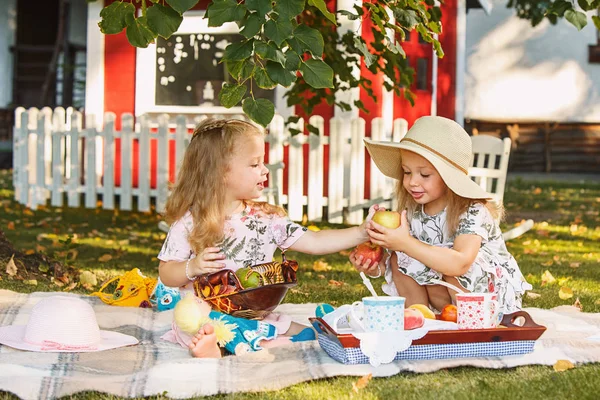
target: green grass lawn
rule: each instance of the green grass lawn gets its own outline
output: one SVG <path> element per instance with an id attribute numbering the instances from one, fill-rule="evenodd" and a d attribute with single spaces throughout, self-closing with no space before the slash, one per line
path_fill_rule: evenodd
<path id="1" fill-rule="evenodd" d="M 546 308 L 575 303 L 578 298 L 585 312 L 600 312 L 600 184 L 516 181 L 509 183 L 505 196 L 507 215 L 503 228 L 508 228 L 522 219 L 533 218 L 536 223 L 534 229 L 507 244 L 533 288 L 532 293 L 524 298 L 524 306 Z M 33 212 L 14 201 L 11 171 L 0 171 L 0 226 L 16 249 L 25 252 L 40 252 L 80 269 L 92 271 L 101 282 L 109 277 L 137 267 L 149 276 L 157 276 L 157 255 L 166 235 L 156 228 L 161 218 L 157 214 L 98 209 L 42 207 Z M 428 374 L 403 373 L 393 377 L 375 379 L 357 394 L 351 389 L 358 377 L 342 377 L 304 383 L 276 392 L 219 396 L 213 398 L 322 399 L 434 398 L 438 395 L 453 399 L 526 399 L 566 398 L 595 399 L 600 391 L 600 364 L 590 364 L 563 372 L 555 372 L 552 367 L 530 366 L 507 370 L 460 368 Z M 344 253 L 318 257 L 289 252 L 288 257 L 299 261 L 298 285 L 290 291 L 285 303 L 326 302 L 335 305 L 350 303 L 369 294 Z M 22 292 L 71 290 L 80 293 L 89 293 L 89 288 L 70 285 L 58 286 L 47 277 L 37 276 L 35 280 L 20 271 L 22 280 L 6 274 L 7 259 L 0 259 L 0 288 Z M 548 283 L 541 276 L 548 271 L 555 280 Z M 323 230 L 338 227 L 328 224 L 315 224 Z M 563 294 L 574 294 L 568 298 L 560 298 L 561 287 Z M 107 397 L 94 392 L 94 397 Z M 92 396 L 80 394 L 78 398 Z"/>

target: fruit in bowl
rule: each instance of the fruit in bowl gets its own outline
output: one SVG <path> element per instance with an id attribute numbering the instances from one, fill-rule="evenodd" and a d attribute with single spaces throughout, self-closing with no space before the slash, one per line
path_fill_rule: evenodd
<path id="1" fill-rule="evenodd" d="M 390 229 L 395 229 L 399 227 L 401 223 L 401 219 L 399 213 L 395 211 L 385 211 L 381 210 L 383 211 L 378 211 L 373 215 L 372 220 L 378 224 Z"/>
<path id="2" fill-rule="evenodd" d="M 197 295 L 209 303 L 213 309 L 225 313 L 238 317 L 251 319 L 262 318 L 268 314 L 281 303 L 289 288 L 296 285 L 296 272 L 298 268 L 298 262 L 291 260 L 286 260 L 284 256 L 282 262 L 272 262 L 241 268 L 235 272 L 229 269 L 224 269 L 217 272 L 198 276 L 193 282 L 194 289 Z"/>
<path id="3" fill-rule="evenodd" d="M 384 253 L 383 249 L 381 246 L 374 244 L 370 242 L 367 242 L 360 244 L 356 247 L 355 251 L 356 249 L 355 257 L 363 256 L 363 263 L 370 259 L 371 265 L 379 263 L 383 257 Z"/>

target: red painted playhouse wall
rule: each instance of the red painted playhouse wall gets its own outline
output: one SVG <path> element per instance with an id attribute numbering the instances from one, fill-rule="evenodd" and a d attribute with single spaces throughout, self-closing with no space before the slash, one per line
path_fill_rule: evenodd
<path id="1" fill-rule="evenodd" d="M 135 81 L 136 49 L 128 43 L 125 33 L 120 34 L 105 36 L 105 83 L 104 110 L 117 114 L 116 129 L 121 130 L 120 116 L 124 113 L 135 113 Z M 438 80 L 437 105 L 438 115 L 454 118 L 455 112 L 456 36 L 456 0 L 447 0 L 443 5 L 443 33 L 440 37 L 446 56 L 438 62 Z M 360 72 L 371 81 L 373 90 L 379 101 L 374 101 L 364 90 L 360 90 L 360 99 L 370 112 L 359 111 L 359 116 L 366 121 L 366 135 L 370 136 L 371 119 L 382 116 L 381 96 L 383 79 L 382 75 L 374 75 L 363 65 Z M 394 101 L 394 118 L 406 118 L 411 125 L 418 116 L 429 114 L 431 97 L 425 93 L 420 97 L 418 91 L 415 107 L 409 108 L 406 101 L 396 97 Z M 157 154 L 156 141 L 151 141 L 151 187 L 156 188 L 156 162 Z M 121 169 L 120 152 L 120 139 L 115 140 L 115 184 L 119 186 Z M 326 104 L 321 104 L 315 108 L 314 114 L 323 116 L 327 122 L 334 116 L 334 108 Z M 134 187 L 138 186 L 138 151 L 137 142 L 134 143 L 132 180 Z M 169 168 L 170 181 L 175 182 L 175 146 L 173 141 L 169 146 L 170 163 Z M 362 33 L 367 42 L 372 41 L 371 20 L 365 20 L 362 25 Z M 328 194 L 328 146 L 325 146 L 324 196 Z M 370 161 L 367 152 L 366 159 L 365 198 L 369 198 L 369 179 Z M 308 146 L 305 144 L 305 171 L 304 192 L 307 193 L 308 181 Z M 210 0 L 201 0 L 195 9 L 205 9 Z M 327 6 L 332 11 L 336 10 L 336 0 L 327 0 Z M 325 134 L 329 136 L 329 125 L 325 123 Z M 284 181 L 284 192 L 287 192 L 287 177 Z M 297 107 L 296 112 L 305 118 L 301 110 Z M 105 5 L 111 4 L 114 0 L 105 0 Z M 284 155 L 287 162 L 287 147 Z M 431 65 L 428 76 L 431 77 Z"/>

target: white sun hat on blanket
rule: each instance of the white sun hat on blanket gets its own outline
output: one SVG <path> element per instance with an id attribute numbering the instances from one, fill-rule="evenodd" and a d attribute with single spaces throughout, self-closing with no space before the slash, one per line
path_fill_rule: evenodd
<path id="1" fill-rule="evenodd" d="M 100 330 L 96 318 L 93 308 L 85 301 L 76 297 L 58 296 L 52 296 L 41 300 L 33 307 L 27 325 L 13 325 L 0 327 L 0 344 L 23 350 L 42 352 L 90 352 L 99 351 L 137 344 L 138 340 L 132 336 L 116 332 Z"/>

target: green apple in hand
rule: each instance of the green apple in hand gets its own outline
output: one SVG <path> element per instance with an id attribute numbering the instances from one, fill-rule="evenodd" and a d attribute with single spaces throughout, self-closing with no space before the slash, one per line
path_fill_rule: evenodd
<path id="1" fill-rule="evenodd" d="M 373 215 L 372 220 L 378 224 L 390 229 L 395 229 L 399 227 L 401 223 L 401 217 L 399 212 L 393 211 L 378 211 Z"/>

